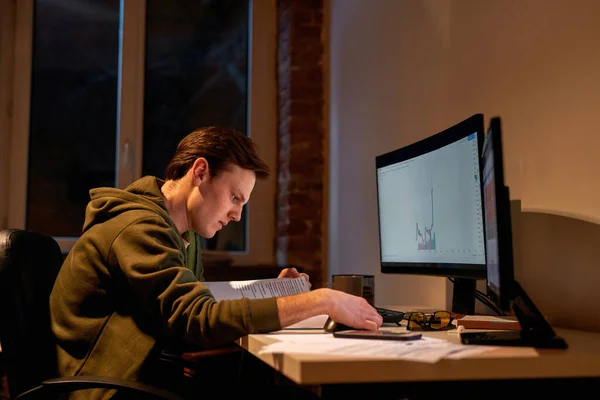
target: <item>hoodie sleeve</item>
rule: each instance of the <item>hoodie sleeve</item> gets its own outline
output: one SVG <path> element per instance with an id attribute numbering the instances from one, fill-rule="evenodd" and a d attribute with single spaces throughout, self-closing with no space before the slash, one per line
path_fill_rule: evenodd
<path id="1" fill-rule="evenodd" d="M 126 226 L 118 233 L 109 249 L 107 257 L 112 270 L 124 280 L 123 290 L 134 296 L 143 314 L 159 319 L 170 334 L 180 338 L 187 342 L 207 348 L 223 345 L 250 333 L 260 333 L 281 329 L 275 298 L 230 300 L 216 301 L 207 287 L 195 277 L 192 271 L 185 266 L 184 254 L 180 246 L 181 239 L 175 231 L 159 217 L 152 216 L 138 219 Z"/>

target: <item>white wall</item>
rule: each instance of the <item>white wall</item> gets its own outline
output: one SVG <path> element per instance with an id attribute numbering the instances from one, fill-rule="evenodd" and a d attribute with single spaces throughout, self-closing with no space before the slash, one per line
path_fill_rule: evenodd
<path id="1" fill-rule="evenodd" d="M 485 113 L 486 123 L 493 114 L 503 117 L 506 179 L 512 198 L 521 199 L 523 209 L 573 217 L 595 223 L 600 223 L 600 160 L 597 156 L 600 140 L 596 115 L 600 107 L 600 2 L 592 0 L 331 0 L 330 55 L 330 175 L 331 189 L 330 208 L 329 273 L 376 273 L 376 302 L 380 305 L 406 303 L 446 307 L 448 285 L 444 278 L 380 275 L 379 268 L 374 162 L 375 156 L 433 134 L 477 112 Z M 542 298 L 550 295 L 533 287 L 532 291 Z M 566 294 L 577 289 L 573 287 L 563 288 Z M 591 255 L 587 259 L 595 262 L 597 258 Z M 564 271 L 556 271 L 556 280 Z M 535 278 L 527 283 L 535 287 Z"/>
<path id="2" fill-rule="evenodd" d="M 424 3 L 400 1 L 333 0 L 331 4 L 330 73 L 331 124 L 330 155 L 330 273 L 370 273 L 376 275 L 376 304 L 382 305 L 412 302 L 419 304 L 445 306 L 445 279 L 410 276 L 380 276 L 379 271 L 378 240 L 376 205 L 375 156 L 407 144 L 445 128 L 445 95 L 448 86 L 446 60 L 449 8 L 444 6 L 434 13 Z M 438 1 L 439 6 L 450 4 L 445 1 Z"/>

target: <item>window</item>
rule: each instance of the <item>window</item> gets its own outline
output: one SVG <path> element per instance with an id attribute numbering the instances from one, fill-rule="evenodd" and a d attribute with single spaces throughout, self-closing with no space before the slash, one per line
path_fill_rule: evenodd
<path id="1" fill-rule="evenodd" d="M 80 233 L 90 188 L 100 186 L 124 187 L 144 174 L 162 176 L 179 140 L 195 128 L 211 125 L 226 125 L 249 133 L 258 144 L 261 154 L 274 171 L 275 147 L 275 0 L 252 2 L 244 0 L 207 0 L 199 2 L 166 2 L 158 0 L 106 1 L 28 0 L 16 2 L 16 26 L 18 32 L 30 32 L 31 38 L 15 37 L 15 70 L 14 111 L 11 132 L 11 153 L 8 214 L 10 227 L 22 227 L 50 234 L 58 240 L 64 250 L 68 250 Z M 233 260 L 245 263 L 273 263 L 274 198 L 275 180 L 274 176 L 267 182 L 259 182 L 245 212 L 244 223 L 231 224 L 206 243 L 206 249 L 217 251 L 238 251 Z"/>
<path id="2" fill-rule="evenodd" d="M 117 169 L 115 147 L 117 135 L 117 109 L 119 66 L 119 43 L 120 9 L 118 0 L 91 3 L 85 2 L 79 4 L 69 1 L 35 0 L 34 5 L 33 43 L 31 61 L 31 83 L 25 223 L 26 229 L 42 232 L 61 238 L 78 236 L 81 231 L 90 189 L 99 186 L 115 186 Z"/>
<path id="3" fill-rule="evenodd" d="M 9 157 L 10 143 L 8 133 L 11 127 L 13 77 L 14 41 L 14 13 L 15 5 L 12 0 L 0 0 L 0 229 L 5 229 L 8 225 L 8 193 L 9 171 Z"/>
<path id="4" fill-rule="evenodd" d="M 181 138 L 198 127 L 210 125 L 228 126 L 247 133 L 247 113 L 249 13 L 249 2 L 242 0 L 214 0 L 202 2 L 180 2 L 157 0 L 148 0 L 146 18 L 146 51 L 144 95 L 144 133 L 142 159 L 142 175 L 162 176 L 165 169 Z M 228 225 L 212 239 L 206 241 L 206 247 L 212 250 L 243 251 L 246 247 L 246 217 L 238 223 Z"/>

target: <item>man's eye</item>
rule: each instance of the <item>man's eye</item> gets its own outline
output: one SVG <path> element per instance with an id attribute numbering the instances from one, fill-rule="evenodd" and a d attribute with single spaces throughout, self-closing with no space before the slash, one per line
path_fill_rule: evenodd
<path id="1" fill-rule="evenodd" d="M 237 196 L 233 195 L 232 196 L 232 201 L 237 202 L 239 200 Z"/>

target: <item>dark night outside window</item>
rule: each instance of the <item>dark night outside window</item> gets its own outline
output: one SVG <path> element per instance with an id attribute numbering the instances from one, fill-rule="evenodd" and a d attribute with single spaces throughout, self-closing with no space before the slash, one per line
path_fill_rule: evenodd
<path id="1" fill-rule="evenodd" d="M 119 1 L 84 2 L 37 0 L 35 4 L 34 17 L 28 174 L 26 228 L 61 237 L 75 237 L 80 235 L 90 188 L 115 185 L 115 156 L 118 64 L 119 58 Z"/>
<path id="2" fill-rule="evenodd" d="M 99 186 L 115 186 L 118 114 L 120 0 L 93 1 L 37 0 L 34 4 L 34 28 L 32 66 L 30 128 L 26 218 L 26 228 L 43 232 L 56 237 L 76 237 L 80 235 L 90 189 Z M 150 174 L 163 177 L 165 168 L 181 138 L 196 128 L 213 125 L 228 126 L 247 133 L 248 101 L 249 0 L 165 1 L 148 0 L 146 6 L 146 44 L 142 175 Z M 205 249 L 245 251 L 247 240 L 246 217 L 241 222 L 229 225 L 206 243 Z"/>
<path id="3" fill-rule="evenodd" d="M 198 128 L 206 126 L 227 126 L 247 133 L 248 40 L 249 0 L 222 0 L 177 2 L 157 0 L 149 0 L 147 4 L 146 70 L 145 77 L 143 175 L 163 176 L 166 167 L 179 142 L 185 135 Z M 245 217 L 238 223 L 230 224 L 206 243 L 208 249 L 236 251 L 245 249 L 246 221 Z"/>

